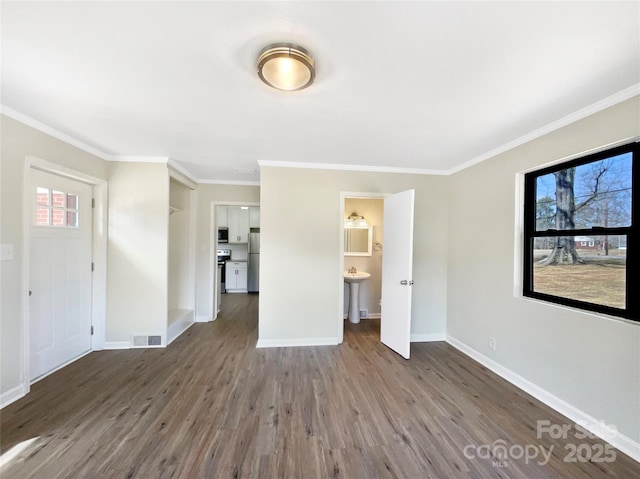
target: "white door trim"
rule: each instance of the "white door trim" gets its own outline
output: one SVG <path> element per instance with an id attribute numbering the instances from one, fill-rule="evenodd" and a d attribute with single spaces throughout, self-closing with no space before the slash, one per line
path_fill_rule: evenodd
<path id="1" fill-rule="evenodd" d="M 340 227 L 339 246 L 338 255 L 339 259 L 338 266 L 338 297 L 337 328 L 338 345 L 343 342 L 344 330 L 344 279 L 343 275 L 344 269 L 344 218 L 345 200 L 348 198 L 359 199 L 383 199 L 391 195 L 390 193 L 370 192 L 343 192 L 340 193 L 339 209 Z"/>
<path id="2" fill-rule="evenodd" d="M 24 395 L 30 391 L 30 333 L 29 302 L 30 268 L 31 189 L 31 169 L 37 169 L 92 185 L 95 204 L 92 216 L 93 220 L 92 229 L 92 257 L 94 265 L 94 272 L 92 278 L 92 323 L 94 327 L 94 334 L 92 338 L 92 350 L 101 350 L 104 346 L 106 334 L 106 289 L 107 267 L 107 218 L 108 192 L 107 181 L 33 156 L 26 156 L 25 161 L 22 204 L 23 218 L 23 238 L 22 245 L 23 253 L 22 276 L 22 351 L 21 381 Z"/>
<path id="3" fill-rule="evenodd" d="M 210 246 L 209 281 L 207 291 L 209 314 L 207 321 L 214 321 L 217 317 L 217 313 L 219 306 L 217 303 L 217 252 L 218 247 L 217 243 L 216 214 L 216 206 L 260 206 L 260 202 L 240 201 L 222 201 L 218 200 L 210 202 L 210 224 L 209 222 Z"/>

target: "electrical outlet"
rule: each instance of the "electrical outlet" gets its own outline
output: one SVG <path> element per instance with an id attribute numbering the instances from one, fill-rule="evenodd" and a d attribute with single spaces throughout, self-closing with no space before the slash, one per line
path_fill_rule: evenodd
<path id="1" fill-rule="evenodd" d="M 489 336 L 489 349 L 494 350 L 495 352 L 496 348 L 496 341 L 495 337 L 491 336 Z"/>

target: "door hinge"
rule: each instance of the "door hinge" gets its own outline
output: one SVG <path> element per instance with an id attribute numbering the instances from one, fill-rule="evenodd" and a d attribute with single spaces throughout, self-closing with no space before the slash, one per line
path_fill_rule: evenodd
<path id="1" fill-rule="evenodd" d="M 96 199 L 92 198 L 91 203 L 91 207 L 94 208 L 95 208 L 95 200 Z"/>
<path id="2" fill-rule="evenodd" d="M 92 324 L 91 329 L 91 335 L 94 335 L 94 327 Z"/>
<path id="3" fill-rule="evenodd" d="M 91 271 L 93 272 L 95 269 L 95 264 L 93 261 L 91 264 Z"/>

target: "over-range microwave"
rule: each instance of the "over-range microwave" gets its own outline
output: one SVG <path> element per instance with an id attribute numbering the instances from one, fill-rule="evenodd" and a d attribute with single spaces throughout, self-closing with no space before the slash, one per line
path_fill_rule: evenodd
<path id="1" fill-rule="evenodd" d="M 228 243 L 228 235 L 229 233 L 228 228 L 224 227 L 219 227 L 218 230 L 218 243 Z"/>

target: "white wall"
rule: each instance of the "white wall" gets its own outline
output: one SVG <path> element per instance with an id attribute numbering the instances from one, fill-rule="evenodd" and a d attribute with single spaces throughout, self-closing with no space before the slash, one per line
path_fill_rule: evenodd
<path id="1" fill-rule="evenodd" d="M 360 284 L 359 291 L 360 309 L 368 309 L 369 314 L 379 315 L 381 311 L 380 301 L 381 297 L 382 273 L 382 257 L 384 249 L 377 250 L 373 249 L 371 256 L 344 256 L 344 268 L 348 269 L 353 266 L 359 271 L 367 271 L 372 275 L 368 280 Z M 344 214 L 345 218 L 355 211 L 361 216 L 364 216 L 368 224 L 373 226 L 373 243 L 378 242 L 383 243 L 383 222 L 384 204 L 383 199 L 346 198 Z M 348 315 L 349 303 L 349 289 L 346 282 L 343 289 L 344 295 L 344 314 Z"/>
<path id="2" fill-rule="evenodd" d="M 0 262 L 0 402 L 11 399 L 9 396 L 22 389 L 22 385 L 28 383 L 28 378 L 22 377 L 24 351 L 22 345 L 24 315 L 22 308 L 22 302 L 26 293 L 22 287 L 22 277 L 24 254 L 22 249 L 23 237 L 23 182 L 26 156 L 33 156 L 83 173 L 101 179 L 107 179 L 107 166 L 105 161 L 99 158 L 23 124 L 4 115 L 0 115 L 1 150 L 0 173 L 0 243 L 14 245 L 14 260 Z"/>
<path id="3" fill-rule="evenodd" d="M 191 293 L 192 275 L 190 256 L 190 195 L 191 189 L 172 179 L 170 179 L 170 205 L 179 209 L 169 214 L 169 241 L 168 286 L 168 309 L 193 309 L 193 297 Z"/>
<path id="4" fill-rule="evenodd" d="M 339 301 L 344 287 L 340 263 L 343 259 L 340 243 L 343 221 L 340 192 L 394 193 L 413 188 L 416 192 L 414 245 L 414 278 L 412 335 L 444 335 L 446 314 L 447 248 L 447 177 L 439 176 L 413 175 L 266 167 L 261 167 L 261 285 L 259 315 L 259 339 L 264 345 L 291 344 L 330 343 L 337 340 L 341 333 L 343 305 Z"/>
<path id="5" fill-rule="evenodd" d="M 640 443 L 640 325 L 514 296 L 514 269 L 521 259 L 514 256 L 514 231 L 518 231 L 516 224 L 516 174 L 582 152 L 640 134 L 640 100 L 636 97 L 451 176 L 449 200 L 449 234 L 447 335 L 590 416 L 615 426 L 629 438 Z M 488 348 L 488 335 L 496 337 L 497 348 L 494 352 Z"/>
<path id="6" fill-rule="evenodd" d="M 109 168 L 109 229 L 108 252 L 107 313 L 106 337 L 107 347 L 123 347 L 130 342 L 132 334 L 160 334 L 166 339 L 167 318 L 169 205 L 169 176 L 166 164 L 150 163 L 110 163 Z"/>
<path id="7" fill-rule="evenodd" d="M 211 243 L 214 225 L 211 224 L 211 202 L 241 202 L 256 203 L 260 201 L 260 187 L 247 185 L 199 184 L 196 195 L 197 200 L 196 251 L 196 318 L 201 321 L 212 319 L 213 284 L 210 277 L 210 267 L 216 264 L 215 251 L 211 252 Z"/>

